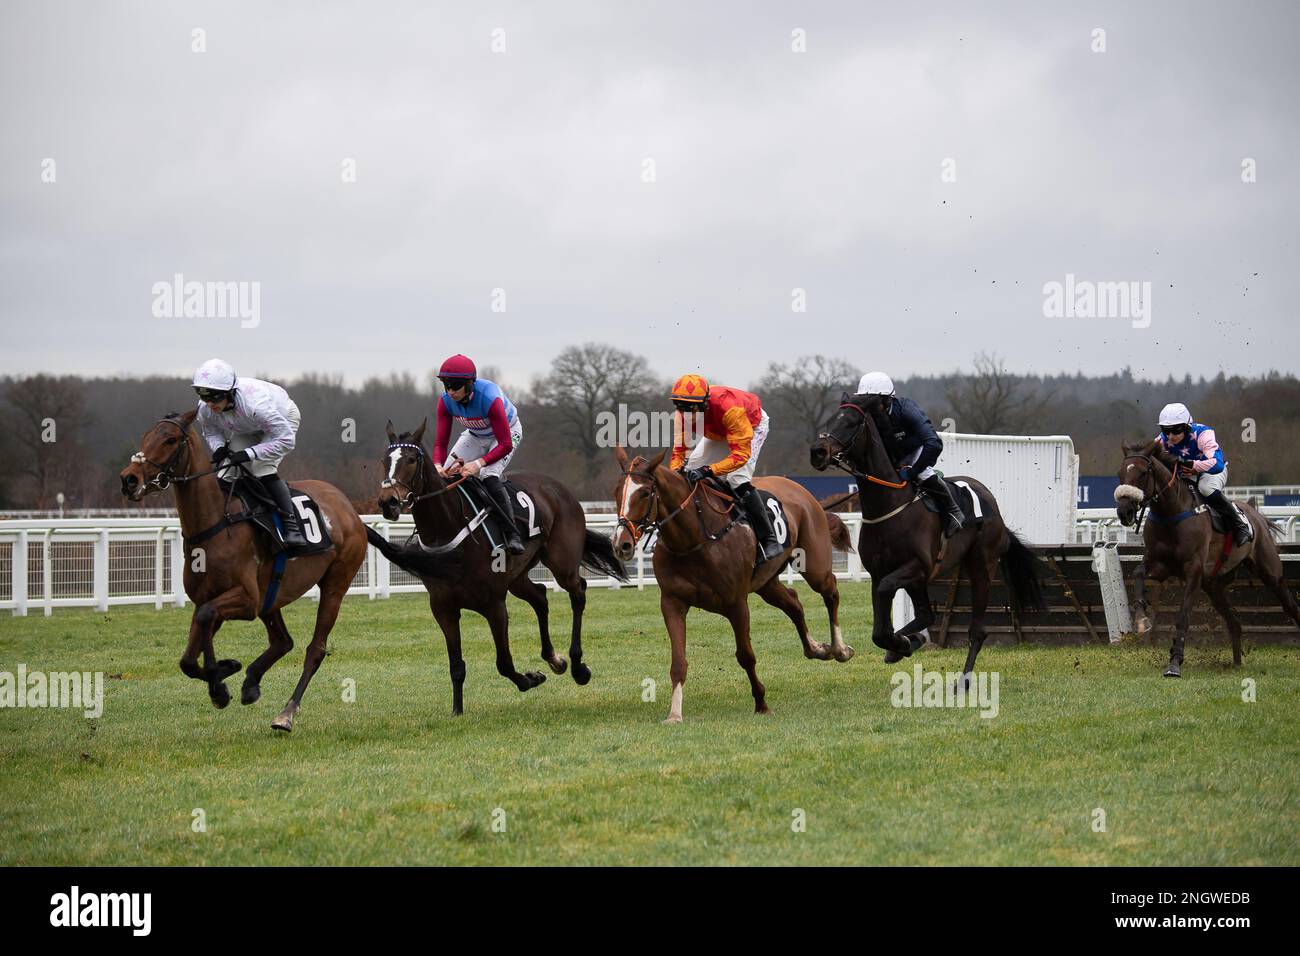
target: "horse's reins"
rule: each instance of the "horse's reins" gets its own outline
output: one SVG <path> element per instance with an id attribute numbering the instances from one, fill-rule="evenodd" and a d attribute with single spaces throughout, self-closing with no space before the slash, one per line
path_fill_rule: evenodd
<path id="1" fill-rule="evenodd" d="M 406 497 L 398 499 L 399 509 L 412 511 L 417 503 L 438 497 L 459 487 L 471 476 L 463 474 L 431 492 L 417 493 L 416 488 L 395 477 L 385 478 L 381 483 L 381 488 L 402 487 L 408 490 Z M 479 509 L 452 539 L 441 545 L 426 545 L 420 537 L 418 530 L 410 536 L 415 539 L 421 549 L 430 554 L 444 554 L 455 550 L 474 531 L 485 521 L 490 510 L 502 514 L 494 502 L 490 502 L 490 507 Z M 393 442 L 386 449 L 390 452 L 401 447 L 418 451 L 416 476 L 412 479 L 417 487 L 424 488 L 427 478 L 425 463 L 429 456 L 423 445 L 409 442 Z M 462 494 L 472 507 L 477 507 L 462 488 Z"/>
<path id="2" fill-rule="evenodd" d="M 841 445 L 841 450 L 830 456 L 831 463 L 860 481 L 864 480 L 871 483 L 896 490 L 900 490 L 908 487 L 908 481 L 894 482 L 871 475 L 859 472 L 843 459 L 848 449 L 857 443 L 866 427 L 867 410 L 853 403 L 842 403 L 840 409 L 850 408 L 856 411 L 863 417 L 847 444 L 835 439 L 836 443 Z M 861 520 L 865 524 L 874 524 L 883 522 L 895 516 L 921 498 L 917 493 L 913 498 L 887 514 L 874 518 L 867 518 L 864 514 Z M 820 432 L 818 440 L 828 440 L 834 438 L 827 432 Z M 849 498 L 857 492 L 851 492 L 827 507 L 831 507 Z M 861 495 L 858 501 L 861 507 Z"/>
<path id="3" fill-rule="evenodd" d="M 638 522 L 633 522 L 620 509 L 617 526 L 627 528 L 635 546 L 648 529 L 658 533 L 666 524 L 686 509 L 689 504 L 694 501 L 702 538 L 698 544 L 684 552 L 678 552 L 664 546 L 671 554 L 682 556 L 698 551 L 707 543 L 719 540 L 739 522 L 739 517 L 733 517 L 730 522 L 716 533 L 710 532 L 704 522 L 703 507 L 696 495 L 702 487 L 719 498 L 725 498 L 723 493 L 711 487 L 703 480 L 697 482 L 678 506 L 661 519 L 655 520 L 652 515 L 657 514 L 660 506 L 660 497 L 657 484 L 652 473 L 650 477 L 650 506 L 645 517 Z M 737 507 L 734 497 L 723 510 L 709 506 L 713 513 L 723 515 L 729 514 Z M 626 479 L 631 480 L 631 467 L 624 474 Z"/>
<path id="4" fill-rule="evenodd" d="M 1134 527 L 1134 533 L 1138 533 L 1150 506 L 1158 501 L 1161 496 L 1173 486 L 1178 474 L 1177 466 L 1171 469 L 1170 479 L 1164 486 L 1157 491 L 1147 492 L 1138 507 L 1138 513 Z M 1128 455 L 1122 461 L 1139 460 L 1145 461 L 1147 466 L 1143 476 L 1154 489 L 1155 478 L 1152 466 L 1152 454 L 1143 455 Z"/>

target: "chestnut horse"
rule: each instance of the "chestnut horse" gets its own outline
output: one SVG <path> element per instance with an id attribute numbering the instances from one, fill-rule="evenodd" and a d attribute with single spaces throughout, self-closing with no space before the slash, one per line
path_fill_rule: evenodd
<path id="1" fill-rule="evenodd" d="M 581 634 L 587 584 L 579 572 L 582 566 L 625 582 L 628 578 L 606 538 L 587 529 L 582 507 L 570 491 L 550 476 L 524 472 L 511 473 L 509 480 L 532 501 L 532 511 L 517 506 L 537 533 L 525 537 L 525 552 L 513 557 L 500 545 L 494 548 L 479 528 L 485 516 L 458 489 L 464 479 L 448 481 L 438 474 L 422 441 L 428 420 L 413 432 L 395 435 L 390 421 L 387 426 L 388 444 L 383 462 L 385 475 L 377 501 L 385 517 L 395 521 L 405 509 L 414 515 L 418 541 L 402 545 L 391 543 L 372 529 L 367 529 L 370 541 L 394 564 L 420 578 L 429 594 L 430 607 L 447 643 L 453 694 L 452 715 L 463 713 L 463 687 L 466 670 L 461 650 L 460 616 L 462 609 L 471 609 L 488 619 L 496 650 L 497 672 L 511 680 L 522 693 L 546 681 L 545 673 L 516 671 L 509 646 L 506 594 L 513 594 L 531 605 L 539 622 L 542 658 L 554 673 L 563 674 L 569 667 L 575 683 L 585 685 L 591 680 L 591 670 L 583 661 Z M 559 586 L 568 592 L 573 615 L 569 660 L 554 651 L 549 633 L 547 589 L 528 575 L 539 562 L 550 570 Z"/>
<path id="2" fill-rule="evenodd" d="M 806 658 L 847 662 L 854 654 L 853 648 L 843 642 L 838 621 L 839 587 L 831 566 L 832 544 L 846 551 L 851 545 L 847 529 L 837 517 L 825 513 L 807 489 L 782 477 L 754 478 L 753 485 L 776 496 L 780 502 L 788 532 L 782 554 L 755 567 L 757 545 L 752 529 L 728 518 L 735 502 L 704 505 L 707 496 L 723 496 L 702 480 L 692 487 L 686 478 L 662 465 L 666 450 L 649 460 L 639 456 L 631 460 L 621 446 L 615 452 L 623 473 L 614 492 L 618 508 L 618 526 L 613 539 L 615 554 L 629 560 L 641 535 L 652 528 L 659 532 L 652 559 L 663 615 L 671 643 L 672 699 L 666 724 L 681 723 L 683 688 L 687 673 L 685 618 L 691 607 L 700 607 L 728 618 L 734 631 L 737 660 L 748 676 L 757 713 L 770 713 L 763 685 L 756 672 L 756 659 L 750 637 L 748 595 L 753 592 L 785 613 L 796 626 Z M 810 640 L 803 608 L 796 592 L 779 581 L 779 572 L 793 556 L 804 579 L 823 599 L 829 614 L 832 640 L 830 646 Z"/>
<path id="3" fill-rule="evenodd" d="M 186 676 L 207 682 L 211 703 L 222 709 L 231 701 L 224 680 L 242 669 L 239 660 L 216 660 L 212 640 L 224 621 L 261 619 L 266 628 L 270 646 L 248 667 L 241 691 L 241 704 L 251 704 L 260 697 L 260 680 L 268 669 L 294 647 L 280 610 L 318 584 L 321 591 L 312 641 L 306 652 L 302 675 L 288 703 L 271 724 L 277 730 L 290 732 L 304 693 L 326 653 L 327 638 L 336 620 L 341 603 L 366 555 L 366 529 L 347 497 L 336 486 L 308 479 L 293 484 L 316 502 L 327 522 L 333 549 L 289 559 L 271 607 L 264 606 L 272 574 L 272 543 L 248 521 L 242 519 L 243 505 L 237 497 L 228 497 L 208 463 L 208 448 L 193 426 L 196 410 L 161 418 L 141 439 L 140 449 L 120 474 L 122 494 L 136 502 L 150 493 L 173 487 L 185 546 L 184 589 L 195 606 L 187 646 L 179 664 Z"/>
<path id="4" fill-rule="evenodd" d="M 1185 585 L 1165 676 L 1180 677 L 1193 600 L 1197 587 L 1203 589 L 1228 628 L 1232 644 L 1234 667 L 1242 664 L 1242 626 L 1226 593 L 1238 567 L 1245 567 L 1273 592 L 1286 614 L 1300 627 L 1300 608 L 1284 577 L 1283 568 L 1275 538 L 1281 536 L 1281 528 L 1260 514 L 1250 502 L 1238 504 L 1254 531 L 1253 539 L 1240 547 L 1232 544 L 1232 528 L 1222 535 L 1213 529 L 1208 508 L 1197 505 L 1187 482 L 1176 480 L 1180 462 L 1157 441 L 1123 444 L 1125 456 L 1118 474 L 1120 484 L 1115 493 L 1118 517 L 1123 524 L 1142 531 L 1145 551 L 1143 560 L 1133 575 L 1137 617 L 1134 623 L 1139 634 L 1152 630 L 1145 585 L 1147 579 L 1160 582 L 1172 577 L 1181 579 Z"/>
<path id="5" fill-rule="evenodd" d="M 886 650 L 885 663 L 894 663 L 909 656 L 925 642 L 920 634 L 936 619 L 927 588 L 930 581 L 961 566 L 971 584 L 972 612 L 968 630 L 969 648 L 962 675 L 969 675 L 986 637 L 984 622 L 993 572 L 1001 560 L 1014 608 L 1042 608 L 1041 588 L 1035 571 L 1036 557 L 1015 533 L 1006 528 L 993 495 L 976 479 L 959 477 L 978 498 L 985 515 L 982 524 L 970 524 L 945 543 L 941 536 L 943 516 L 916 505 L 920 497 L 908 482 L 902 480 L 885 450 L 877 423 L 862 401 L 845 394 L 841 405 L 810 452 L 810 464 L 820 471 L 833 464 L 855 474 L 863 517 L 858 542 L 859 555 L 872 580 L 873 643 Z M 894 634 L 891 615 L 893 598 L 900 588 L 910 595 L 916 618 Z"/>

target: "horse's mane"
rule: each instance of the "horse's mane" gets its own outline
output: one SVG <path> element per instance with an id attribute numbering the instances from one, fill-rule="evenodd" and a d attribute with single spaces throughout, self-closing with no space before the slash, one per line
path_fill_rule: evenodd
<path id="1" fill-rule="evenodd" d="M 1158 462 L 1171 471 L 1178 466 L 1178 459 L 1170 453 L 1163 443 L 1155 439 L 1133 442 L 1126 441 L 1121 445 L 1126 456 L 1134 456 L 1138 455 L 1147 456 Z"/>

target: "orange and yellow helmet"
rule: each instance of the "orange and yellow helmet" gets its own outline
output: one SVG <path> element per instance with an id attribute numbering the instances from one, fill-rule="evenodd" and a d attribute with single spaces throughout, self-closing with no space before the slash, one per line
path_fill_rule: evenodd
<path id="1" fill-rule="evenodd" d="M 675 405 L 682 402 L 703 404 L 708 399 L 709 389 L 708 383 L 700 374 L 688 373 L 680 377 L 674 385 L 670 396 Z"/>

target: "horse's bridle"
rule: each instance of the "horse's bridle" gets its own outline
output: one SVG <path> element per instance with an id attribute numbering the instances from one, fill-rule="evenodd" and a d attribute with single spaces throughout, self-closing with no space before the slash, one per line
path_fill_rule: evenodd
<path id="1" fill-rule="evenodd" d="M 840 404 L 839 409 L 850 408 L 858 412 L 861 417 L 861 421 L 846 444 L 825 431 L 819 433 L 818 439 L 824 441 L 833 440 L 842 446 L 840 450 L 830 456 L 830 462 L 842 470 L 857 478 L 879 485 L 897 490 L 907 487 L 907 481 L 893 482 L 857 471 L 843 456 L 858 442 L 866 428 L 868 412 L 860 406 L 851 402 Z"/>
<path id="2" fill-rule="evenodd" d="M 408 512 L 418 502 L 439 496 L 454 489 L 469 476 L 462 475 L 435 491 L 421 493 L 418 489 L 425 487 L 427 478 L 425 469 L 429 456 L 423 445 L 410 442 L 392 442 L 387 447 L 386 452 L 390 453 L 396 449 L 403 448 L 417 451 L 417 468 L 413 486 L 395 477 L 387 477 L 382 480 L 380 487 L 384 489 L 396 487 L 406 489 L 406 496 L 398 498 L 399 508 Z"/>
<path id="3" fill-rule="evenodd" d="M 657 483 L 652 473 L 649 477 L 649 494 L 650 504 L 644 517 L 635 523 L 624 514 L 620 504 L 617 528 L 626 528 L 631 536 L 634 548 L 645 533 L 651 530 L 658 532 L 670 521 L 685 510 L 690 503 L 694 501 L 703 539 L 699 544 L 685 552 L 669 552 L 678 555 L 690 554 L 702 548 L 706 542 L 718 540 L 738 522 L 739 518 L 734 518 L 716 534 L 708 531 L 705 525 L 702 507 L 696 496 L 701 487 L 706 487 L 706 482 L 702 480 L 696 482 L 679 506 L 660 519 L 655 519 L 661 504 Z M 625 480 L 631 481 L 632 471 L 631 466 L 624 472 Z M 729 514 L 735 507 L 734 500 L 725 511 L 714 513 Z"/>
<path id="4" fill-rule="evenodd" d="M 1171 476 L 1168 482 L 1158 490 L 1154 490 L 1155 478 L 1152 466 L 1153 454 L 1137 454 L 1125 456 L 1123 462 L 1134 460 L 1140 460 L 1145 462 L 1147 466 L 1143 474 L 1143 480 L 1153 489 L 1149 491 L 1143 488 L 1144 496 L 1138 507 L 1134 528 L 1135 533 L 1140 530 L 1142 522 L 1149 507 L 1158 501 L 1161 496 L 1173 486 L 1178 474 L 1178 466 L 1171 468 Z"/>
<path id="5" fill-rule="evenodd" d="M 188 428 L 180 422 L 171 418 L 164 418 L 155 423 L 172 425 L 178 429 L 180 441 L 177 448 L 166 462 L 161 464 L 148 458 L 140 450 L 134 453 L 129 460 L 134 464 L 147 464 L 157 469 L 157 475 L 145 482 L 146 486 L 151 486 L 162 492 L 173 483 L 183 483 L 214 473 L 217 469 L 199 474 L 176 475 L 174 472 L 181 454 L 189 451 Z"/>

